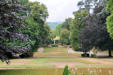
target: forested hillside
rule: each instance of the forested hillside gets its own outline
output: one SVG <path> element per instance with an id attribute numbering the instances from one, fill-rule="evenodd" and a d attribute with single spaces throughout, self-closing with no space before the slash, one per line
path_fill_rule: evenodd
<path id="1" fill-rule="evenodd" d="M 57 25 L 63 23 L 61 22 L 48 22 L 48 26 L 49 25 L 51 29 L 55 29 L 55 28 Z"/>

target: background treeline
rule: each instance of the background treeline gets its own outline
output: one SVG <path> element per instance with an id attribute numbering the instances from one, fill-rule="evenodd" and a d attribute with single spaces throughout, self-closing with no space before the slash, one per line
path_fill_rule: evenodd
<path id="1" fill-rule="evenodd" d="M 69 45 L 70 43 L 70 37 L 69 39 L 70 33 L 70 25 L 72 21 L 72 18 L 68 18 L 65 20 L 66 21 L 61 24 L 57 25 L 54 32 L 57 34 L 55 35 L 60 37 L 60 39 L 59 43 L 63 44 L 61 45 L 65 44 Z"/>
<path id="2" fill-rule="evenodd" d="M 51 38 L 50 32 L 51 34 L 50 29 L 47 23 L 46 22 L 46 18 L 48 17 L 48 13 L 47 9 L 45 5 L 38 2 L 30 2 L 27 0 L 0 0 L 0 59 L 3 61 L 9 62 L 9 58 L 11 58 L 15 56 L 25 57 L 32 56 L 32 53 L 37 50 L 38 47 L 42 46 L 46 46 L 51 41 L 50 36 Z"/>
<path id="3" fill-rule="evenodd" d="M 60 24 L 56 27 L 56 36 L 60 36 L 60 43 L 64 44 L 68 44 L 70 43 L 72 48 L 77 51 L 77 50 L 82 51 L 86 54 L 89 51 L 93 48 L 95 48 L 99 50 L 108 50 L 109 54 L 109 56 L 113 56 L 110 54 L 112 54 L 113 46 L 113 39 L 112 41 L 113 35 L 113 13 L 112 15 L 113 9 L 113 1 L 111 0 L 82 0 L 78 2 L 78 7 L 79 7 L 78 11 L 76 11 L 72 14 L 74 14 L 74 18 L 73 19 L 71 18 L 66 19 L 64 23 Z"/>

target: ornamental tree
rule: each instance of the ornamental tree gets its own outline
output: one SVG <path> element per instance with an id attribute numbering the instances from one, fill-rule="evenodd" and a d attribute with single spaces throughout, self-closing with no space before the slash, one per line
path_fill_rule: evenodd
<path id="1" fill-rule="evenodd" d="M 25 12 L 26 8 L 23 6 L 19 4 L 17 0 L 0 0 L 0 58 L 2 61 L 6 61 L 7 63 L 9 62 L 9 58 L 12 56 L 16 55 L 17 54 L 21 54 L 25 53 L 29 51 L 29 47 L 26 45 L 28 45 L 29 37 L 20 32 L 20 29 L 24 28 L 24 24 L 25 24 L 23 20 L 22 21 L 23 16 L 19 14 L 21 13 L 19 12 L 23 13 L 21 12 Z"/>

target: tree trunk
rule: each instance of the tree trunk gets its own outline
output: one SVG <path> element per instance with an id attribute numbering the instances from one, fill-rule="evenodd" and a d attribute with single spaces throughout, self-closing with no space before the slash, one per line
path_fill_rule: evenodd
<path id="1" fill-rule="evenodd" d="M 109 57 L 112 57 L 112 52 L 109 48 L 108 55 L 109 53 Z"/>

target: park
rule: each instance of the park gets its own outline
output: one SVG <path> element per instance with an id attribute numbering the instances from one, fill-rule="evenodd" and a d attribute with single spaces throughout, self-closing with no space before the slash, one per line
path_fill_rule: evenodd
<path id="1" fill-rule="evenodd" d="M 113 1 L 111 0 L 56 0 L 5 0 L 1 0 L 0 3 L 0 61 L 0 75 L 113 75 Z"/>
<path id="2" fill-rule="evenodd" d="M 90 58 L 84 57 L 86 58 L 81 57 L 81 52 L 76 52 L 69 50 L 68 52 L 67 48 L 63 47 L 56 47 L 58 48 L 54 47 L 56 48 L 43 48 L 45 49 L 39 48 L 43 50 L 44 51 L 35 52 L 33 57 L 31 58 L 17 59 L 13 59 L 9 62 L 12 62 L 8 65 L 5 63 L 0 62 L 0 70 L 1 68 L 0 73 L 2 75 L 13 75 L 11 74 L 16 75 L 14 74 L 19 75 L 33 75 L 31 74 L 36 75 L 62 75 L 64 67 L 67 65 L 69 66 L 70 70 L 74 71 L 71 73 L 76 73 L 73 75 L 81 75 L 82 73 L 86 75 L 93 75 L 91 74 L 96 75 L 94 74 L 101 75 L 110 75 L 111 72 L 111 75 L 112 75 L 113 71 L 113 65 L 112 61 L 113 62 L 112 58 Z M 106 53 L 107 52 L 103 53 L 106 54 Z"/>

